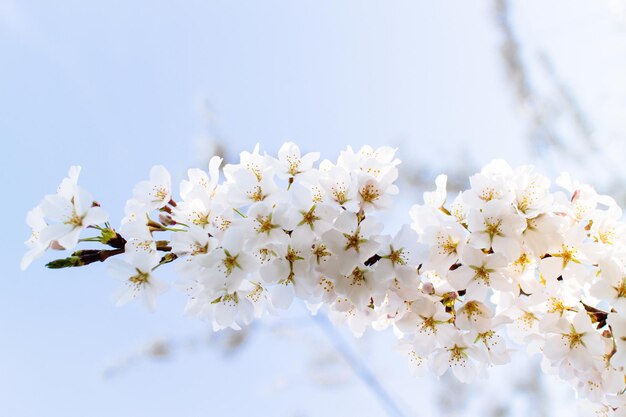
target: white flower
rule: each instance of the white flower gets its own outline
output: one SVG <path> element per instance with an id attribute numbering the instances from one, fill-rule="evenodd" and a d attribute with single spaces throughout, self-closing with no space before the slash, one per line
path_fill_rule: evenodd
<path id="1" fill-rule="evenodd" d="M 177 203 L 177 205 L 173 210 L 173 218 L 177 223 L 181 223 L 185 225 L 206 229 L 206 231 L 216 236 L 222 232 L 230 225 L 232 216 L 231 212 L 227 212 L 220 204 L 196 198 L 197 199 L 190 199 Z"/>
<path id="2" fill-rule="evenodd" d="M 571 198 L 567 198 L 561 195 L 559 196 L 562 208 L 577 221 L 583 221 L 591 217 L 598 204 L 612 208 L 616 208 L 616 204 L 614 200 L 607 196 L 599 195 L 591 186 L 572 180 L 568 173 L 564 173 L 556 179 L 556 183 L 571 193 Z"/>
<path id="3" fill-rule="evenodd" d="M 466 223 L 467 217 L 468 212 L 470 207 L 464 199 L 464 195 L 467 194 L 467 191 L 461 192 L 456 196 L 451 205 L 449 211 L 454 218 L 455 218 L 458 223 L 462 224 Z"/>
<path id="4" fill-rule="evenodd" d="M 523 233 L 522 238 L 523 245 L 531 250 L 537 256 L 543 256 L 549 249 L 559 245 L 562 239 L 561 235 L 567 227 L 567 220 L 561 216 L 554 215 L 549 213 L 545 213 L 533 218 L 526 219 L 526 227 Z"/>
<path id="5" fill-rule="evenodd" d="M 521 250 L 521 234 L 527 223 L 519 216 L 512 211 L 510 205 L 498 200 L 494 200 L 486 203 L 481 211 L 476 209 L 470 210 L 468 217 L 468 227 L 471 234 L 470 239 L 470 243 L 477 248 L 488 249 L 493 248 L 494 252 L 504 255 L 510 260 L 516 259 L 519 255 Z"/>
<path id="6" fill-rule="evenodd" d="M 201 318 L 206 318 L 212 321 L 214 330 L 217 330 L 229 327 L 237 330 L 251 321 L 254 315 L 254 306 L 252 301 L 247 297 L 248 293 L 241 291 L 236 291 L 230 292 L 227 290 L 221 290 L 217 292 L 207 292 L 204 296 L 204 302 L 201 304 L 202 308 L 198 314 Z"/>
<path id="7" fill-rule="evenodd" d="M 116 297 L 118 306 L 121 306 L 136 298 L 140 297 L 148 309 L 152 311 L 156 308 L 156 297 L 167 289 L 168 285 L 153 275 L 153 269 L 159 264 L 159 256 L 155 253 L 146 255 L 129 257 L 125 260 L 117 258 L 113 258 L 109 260 L 110 272 L 122 281 L 124 285 L 118 293 Z"/>
<path id="8" fill-rule="evenodd" d="M 292 189 L 293 199 L 291 203 L 292 207 L 290 211 L 294 213 L 295 219 L 297 222 L 291 231 L 291 237 L 298 240 L 306 239 L 310 237 L 319 237 L 328 230 L 332 228 L 334 222 L 339 213 L 339 209 L 322 203 L 317 203 L 310 197 L 310 191 L 302 187 L 297 186 Z"/>
<path id="9" fill-rule="evenodd" d="M 215 156 L 209 160 L 209 174 L 200 169 L 188 169 L 188 180 L 182 180 L 180 184 L 180 195 L 183 200 L 201 199 L 205 204 L 214 195 L 219 179 L 219 167 L 223 160 L 222 158 Z"/>
<path id="10" fill-rule="evenodd" d="M 289 230 L 293 230 L 298 220 L 296 214 L 285 205 L 275 206 L 260 202 L 252 205 L 247 213 L 247 218 L 242 221 L 247 230 L 252 230 L 248 235 L 248 241 L 250 246 L 261 246 L 273 243 L 285 243 L 289 241 L 289 235 L 284 231 Z"/>
<path id="11" fill-rule="evenodd" d="M 379 280 L 394 279 L 394 288 L 408 295 L 417 293 L 420 282 L 418 275 L 417 270 L 423 259 L 425 258 L 424 253 L 426 249 L 418 241 L 418 236 L 408 225 L 404 225 L 394 237 L 388 236 L 381 238 L 381 243 L 377 255 L 380 257 L 374 266 L 375 274 Z"/>
<path id="12" fill-rule="evenodd" d="M 172 252 L 179 256 L 186 256 L 189 263 L 193 257 L 206 255 L 212 251 L 217 247 L 218 243 L 217 239 L 213 238 L 206 230 L 198 227 L 191 227 L 185 232 L 178 232 L 173 234 L 171 241 Z"/>
<path id="13" fill-rule="evenodd" d="M 542 314 L 538 306 L 543 300 L 542 294 L 533 294 L 528 296 L 514 298 L 514 301 L 501 313 L 512 319 L 511 323 L 507 324 L 507 332 L 509 336 L 514 342 L 522 344 L 528 343 L 529 339 L 533 337 L 539 337 L 539 318 Z M 513 298 L 513 294 L 509 294 L 509 298 Z"/>
<path id="14" fill-rule="evenodd" d="M 139 219 L 122 224 L 120 228 L 119 227 L 120 234 L 124 236 L 126 240 L 138 239 L 141 240 L 152 240 L 152 233 L 149 225 L 148 224 L 148 218 L 144 217 Z"/>
<path id="15" fill-rule="evenodd" d="M 560 276 L 567 280 L 584 278 L 587 274 L 587 268 L 585 265 L 586 257 L 583 248 L 582 240 L 583 236 L 580 230 L 572 227 L 565 235 L 559 246 L 555 245 L 547 251 L 550 256 L 542 259 L 539 264 L 540 271 L 545 280 L 555 280 Z"/>
<path id="16" fill-rule="evenodd" d="M 320 166 L 321 176 L 319 181 L 323 191 L 328 197 L 327 203 L 339 206 L 351 212 L 356 212 L 359 210 L 358 189 L 354 174 L 342 167 L 323 164 Z"/>
<path id="17" fill-rule="evenodd" d="M 591 226 L 589 236 L 591 240 L 591 246 L 598 246 L 592 250 L 596 252 L 601 252 L 626 246 L 626 225 L 617 218 L 607 212 L 601 211 L 596 211 L 592 216 L 589 222 Z"/>
<path id="18" fill-rule="evenodd" d="M 42 242 L 57 241 L 59 245 L 66 249 L 72 249 L 77 245 L 81 232 L 89 226 L 99 224 L 105 222 L 108 216 L 102 208 L 92 205 L 93 199 L 90 193 L 75 184 L 71 190 L 65 190 L 59 194 L 49 195 L 44 198 L 40 205 L 43 214 L 47 219 L 52 221 L 46 228 L 41 231 L 40 238 Z"/>
<path id="19" fill-rule="evenodd" d="M 495 365 L 500 365 L 508 363 L 510 360 L 509 350 L 506 345 L 505 339 L 498 333 L 494 330 L 490 329 L 478 334 L 476 338 L 477 344 L 476 343 L 478 349 L 483 351 L 484 357 L 487 361 L 488 364 Z M 480 354 L 477 358 L 481 359 Z"/>
<path id="20" fill-rule="evenodd" d="M 231 327 L 236 323 L 239 324 L 248 324 L 252 318 L 254 310 L 252 302 L 245 297 L 241 297 L 238 292 L 230 293 L 226 292 L 211 303 L 214 307 L 213 315 L 215 324 L 220 328 Z"/>
<path id="21" fill-rule="evenodd" d="M 31 229 L 31 236 L 25 243 L 29 249 L 22 259 L 20 266 L 23 271 L 33 260 L 43 254 L 51 245 L 58 249 L 73 249 L 77 244 L 81 233 L 85 228 L 105 222 L 107 218 L 106 212 L 98 206 L 94 205 L 91 194 L 77 185 L 78 178 L 81 168 L 73 165 L 69 170 L 68 177 L 64 178 L 58 187 L 56 194 L 47 195 L 40 204 L 29 212 L 26 219 L 28 225 Z"/>
<path id="22" fill-rule="evenodd" d="M 248 253 L 243 245 L 244 239 L 244 235 L 240 229 L 236 228 L 229 228 L 225 234 L 220 247 L 210 252 L 208 256 L 198 260 L 207 268 L 202 273 L 202 283 L 212 291 L 225 289 L 227 295 L 238 289 L 243 281 L 249 273 L 256 271 L 258 264 L 254 256 Z"/>
<path id="23" fill-rule="evenodd" d="M 133 192 L 134 199 L 144 205 L 147 211 L 159 209 L 167 205 L 172 198 L 171 187 L 171 178 L 169 172 L 161 165 L 151 167 L 149 180 L 142 181 L 137 184 L 134 189 Z"/>
<path id="24" fill-rule="evenodd" d="M 340 298 L 330 305 L 329 312 L 329 318 L 334 325 L 347 325 L 355 337 L 361 337 L 365 331 L 377 317 L 375 310 L 369 307 L 365 308 L 359 308 L 353 304 L 346 298 Z"/>
<path id="25" fill-rule="evenodd" d="M 492 326 L 493 312 L 482 302 L 474 300 L 469 300 L 464 303 L 457 311 L 455 323 L 458 328 L 464 330 L 474 330 L 479 333 L 483 333 L 489 331 Z"/>
<path id="26" fill-rule="evenodd" d="M 447 193 L 446 189 L 447 185 L 447 176 L 442 174 L 437 176 L 435 180 L 436 187 L 435 191 L 425 192 L 423 193 L 424 205 L 439 209 L 444 206 L 447 197 Z"/>
<path id="27" fill-rule="evenodd" d="M 320 157 L 320 152 L 313 152 L 301 155 L 299 147 L 295 144 L 291 142 L 285 142 L 278 151 L 277 170 L 277 175 L 281 178 L 286 179 L 292 177 L 305 176 L 313 169 L 313 165 Z"/>
<path id="28" fill-rule="evenodd" d="M 249 171 L 260 182 L 264 177 L 273 175 L 273 167 L 270 159 L 267 157 L 259 153 L 259 144 L 256 145 L 252 153 L 246 151 L 240 152 L 240 160 L 239 164 L 229 164 L 224 167 L 224 174 L 227 181 L 235 181 L 234 175 L 239 171 L 244 170 Z"/>
<path id="29" fill-rule="evenodd" d="M 235 165 L 231 164 L 226 165 L 223 170 L 226 181 L 227 179 L 225 194 L 227 200 L 233 208 L 240 207 L 263 201 L 271 204 L 284 199 L 284 193 L 279 192 L 274 180 L 275 171 L 272 162 L 270 158 L 259 154 L 259 147 L 257 144 L 253 153 L 243 152 L 240 155 L 240 163 Z"/>
<path id="30" fill-rule="evenodd" d="M 411 303 L 410 311 L 401 318 L 395 322 L 395 326 L 404 334 L 411 337 L 414 348 L 417 352 L 423 355 L 427 355 L 431 353 L 433 349 L 449 338 L 456 330 L 449 320 L 452 318 L 451 314 L 447 313 L 442 303 L 437 300 L 433 300 L 425 297 L 421 297 Z"/>
<path id="31" fill-rule="evenodd" d="M 378 177 L 367 174 L 362 174 L 358 176 L 358 195 L 361 208 L 366 212 L 372 209 L 377 210 L 381 210 L 390 208 L 392 203 L 392 196 L 398 193 L 398 187 L 393 184 L 397 177 L 397 168 L 385 168 Z"/>
<path id="32" fill-rule="evenodd" d="M 580 289 L 576 282 L 555 281 L 552 284 L 548 283 L 543 287 L 543 291 L 534 293 L 541 299 L 540 310 L 542 313 L 539 323 L 539 329 L 542 333 L 554 331 L 557 327 L 560 320 L 571 312 L 577 311 L 577 306 L 580 300 Z"/>
<path id="33" fill-rule="evenodd" d="M 145 221 L 141 221 L 137 220 L 137 221 L 130 222 L 123 224 L 120 230 L 121 235 L 126 239 L 125 250 L 126 255 L 131 257 L 137 255 L 156 255 L 156 245 L 151 232 Z"/>
<path id="34" fill-rule="evenodd" d="M 357 153 L 348 147 L 335 161 L 323 161 L 315 168 L 319 153 L 301 154 L 298 146 L 290 142 L 283 145 L 276 158 L 260 153 L 258 144 L 252 153 L 242 151 L 239 164 L 224 166 L 224 182 L 220 183 L 220 157 L 211 158 L 207 172 L 192 168 L 180 185 L 181 202 L 173 202 L 169 174 L 161 165 L 152 168 L 149 180 L 138 184 L 126 206 L 121 228 L 116 233 L 107 223 L 98 236 L 79 240 L 80 230 L 106 220 L 105 214 L 77 184 L 80 167 L 72 167 L 54 195 L 48 197 L 26 217 L 32 231 L 22 268 L 48 248 L 70 248 L 83 241 L 107 243 L 112 249 L 84 249 L 48 265 L 55 268 L 85 265 L 105 257 L 124 284 L 118 305 L 140 296 L 151 310 L 165 285 L 154 276 L 154 270 L 180 257 L 177 284 L 188 296 L 185 314 L 210 320 L 214 329 L 239 329 L 259 317 L 288 307 L 296 297 L 303 300 L 312 313 L 325 306 L 333 323 L 346 325 L 359 337 L 368 328 L 379 330 L 392 326 L 402 350 L 409 355 L 412 373 L 422 373 L 428 366 L 438 376 L 450 369 L 462 382 L 468 382 L 487 367 L 509 361 L 509 351 L 499 329 L 506 327 L 512 340 L 524 344 L 529 352 L 543 354 L 543 369 L 558 375 L 578 390 L 578 395 L 595 402 L 594 412 L 626 417 L 625 371 L 626 367 L 626 224 L 621 220 L 622 212 L 613 199 L 599 194 L 591 187 L 562 176 L 558 181 L 568 192 L 550 193 L 548 180 L 529 167 L 514 169 L 497 159 L 470 178 L 471 189 L 460 192 L 447 207 L 446 175 L 436 177 L 436 190 L 424 193 L 424 203 L 410 208 L 411 226 L 404 225 L 396 235 L 383 234 L 383 225 L 395 194 L 399 160 L 395 158 L 395 148 L 363 146 Z M 159 210 L 158 223 L 150 219 L 151 210 Z"/>
<path id="35" fill-rule="evenodd" d="M 543 350 L 546 357 L 556 365 L 569 365 L 578 370 L 585 371 L 591 369 L 598 358 L 604 355 L 606 346 L 601 336 L 593 327 L 591 320 L 585 310 L 582 310 L 575 314 L 571 322 L 564 318 L 558 321 L 556 330 L 559 332 L 547 336 Z"/>
<path id="36" fill-rule="evenodd" d="M 341 297 L 347 298 L 357 309 L 362 310 L 366 308 L 382 301 L 382 297 L 388 287 L 390 280 L 381 281 L 377 278 L 370 267 L 364 266 L 355 266 L 351 272 L 338 275 L 335 280 L 335 292 Z"/>
<path id="37" fill-rule="evenodd" d="M 502 291 L 511 291 L 513 288 L 511 281 L 504 275 L 504 268 L 507 264 L 506 259 L 500 254 L 486 254 L 481 250 L 472 247 L 468 245 L 464 249 L 461 258 L 462 265 L 454 270 L 450 271 L 447 276 L 450 283 L 456 290 L 466 290 L 466 296 L 470 299 L 483 300 L 487 294 L 489 288 L 496 289 Z"/>
<path id="38" fill-rule="evenodd" d="M 230 176 L 231 180 L 227 183 L 228 187 L 228 201 L 235 207 L 239 207 L 259 202 L 263 202 L 274 203 L 282 198 L 283 194 L 278 192 L 278 189 L 273 179 L 273 175 L 267 172 L 259 179 L 254 171 L 247 169 L 241 168 L 232 172 Z"/>
<path id="39" fill-rule="evenodd" d="M 431 368 L 435 375 L 442 376 L 449 368 L 460 382 L 467 383 L 472 382 L 478 374 L 478 369 L 479 365 L 476 360 L 481 354 L 469 339 L 470 335 L 464 335 L 455 331 L 444 343 L 443 346 L 435 351 L 431 363 Z"/>
<path id="40" fill-rule="evenodd" d="M 33 260 L 40 256 L 48 249 L 50 242 L 41 241 L 41 233 L 47 226 L 44 216 L 44 212 L 39 205 L 28 212 L 26 219 L 27 224 L 31 229 L 31 236 L 25 243 L 29 249 L 22 259 L 20 265 L 21 270 L 25 270 Z"/>
<path id="41" fill-rule="evenodd" d="M 394 237 L 388 236 L 381 238 L 380 247 L 378 254 L 380 258 L 377 262 L 376 268 L 385 274 L 393 276 L 406 269 L 412 269 L 414 272 L 422 261 L 425 249 L 418 241 L 418 235 L 408 225 L 404 225 Z"/>
<path id="42" fill-rule="evenodd" d="M 356 214 L 346 211 L 337 217 L 337 219 L 332 229 L 323 234 L 322 239 L 333 255 L 338 261 L 339 272 L 343 274 L 352 272 L 355 267 L 359 266 L 374 255 L 379 246 L 376 237 L 381 230 L 382 226 L 369 216 L 360 222 Z"/>
<path id="43" fill-rule="evenodd" d="M 471 189 L 464 193 L 463 199 L 472 207 L 481 208 L 490 201 L 497 200 L 501 200 L 505 203 L 510 203 L 514 200 L 514 195 L 508 183 L 511 173 L 511 169 L 503 160 L 494 160 L 482 169 L 480 173 L 472 176 L 469 178 Z"/>
<path id="44" fill-rule="evenodd" d="M 607 259 L 600 263 L 600 271 L 597 282 L 590 288 L 591 295 L 610 304 L 618 313 L 626 315 L 626 274 L 624 271 L 624 266 L 613 259 Z"/>
<path id="45" fill-rule="evenodd" d="M 78 180 L 80 173 L 82 169 L 80 166 L 71 166 L 68 171 L 68 176 L 63 179 L 57 188 L 56 194 L 68 200 L 71 200 L 76 191 L 76 188 L 78 184 Z"/>
<path id="46" fill-rule="evenodd" d="M 310 266 L 309 260 L 310 254 L 310 246 L 286 244 L 284 245 L 273 245 L 271 249 L 276 255 L 274 259 L 260 269 L 260 274 L 265 283 L 277 284 L 273 287 L 271 294 L 272 304 L 276 307 L 282 309 L 288 308 L 291 304 L 295 295 L 302 299 L 308 298 L 307 294 L 311 292 L 311 288 L 313 284 L 308 278 Z"/>
<path id="47" fill-rule="evenodd" d="M 401 341 L 398 345 L 397 348 L 398 351 L 404 353 L 408 356 L 409 369 L 412 375 L 416 377 L 419 376 L 423 376 L 427 371 L 428 357 L 424 355 L 418 353 L 415 349 L 412 343 L 404 342 Z"/>
<path id="48" fill-rule="evenodd" d="M 139 219 L 144 220 L 148 211 L 148 210 L 144 204 L 136 199 L 132 198 L 126 201 L 124 209 L 125 216 L 122 220 L 121 224 L 125 224 L 129 222 L 134 222 Z"/>
<path id="49" fill-rule="evenodd" d="M 371 175 L 378 176 L 384 167 L 395 167 L 400 163 L 399 159 L 395 159 L 395 153 L 397 149 L 385 146 L 375 149 L 368 145 L 364 145 L 356 154 L 349 145 L 346 150 L 341 151 L 336 164 L 345 168 L 351 171 L 367 173 Z"/>
<path id="50" fill-rule="evenodd" d="M 466 240 L 467 232 L 462 226 L 451 220 L 440 225 L 427 227 L 422 235 L 422 242 L 430 249 L 430 253 L 422 268 L 424 270 L 433 270 L 441 275 L 445 275 L 452 265 L 458 261 Z"/>
<path id="51" fill-rule="evenodd" d="M 512 180 L 515 198 L 513 203 L 518 213 L 522 214 L 525 218 L 533 218 L 547 211 L 550 207 L 552 203 L 552 197 L 549 191 L 550 181 L 545 177 L 536 173 L 533 167 L 529 166 L 525 166 L 515 170 L 515 175 Z"/>
<path id="52" fill-rule="evenodd" d="M 311 294 L 309 296 L 309 301 L 306 303 L 311 307 L 315 306 L 315 311 L 321 307 L 323 303 L 330 304 L 339 298 L 338 297 L 335 291 L 335 286 L 334 281 L 327 277 L 323 274 L 315 272 L 311 272 L 312 276 L 308 277 L 312 280 Z"/>
<path id="53" fill-rule="evenodd" d="M 577 394 L 582 397 L 596 402 L 600 402 L 606 399 L 606 394 L 611 394 L 620 392 L 625 388 L 624 373 L 611 369 L 601 370 L 591 369 L 577 374 L 578 379 L 577 390 Z"/>

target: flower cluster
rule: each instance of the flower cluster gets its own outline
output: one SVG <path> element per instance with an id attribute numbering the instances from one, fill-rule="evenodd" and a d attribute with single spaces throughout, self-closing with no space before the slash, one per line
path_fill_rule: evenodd
<path id="1" fill-rule="evenodd" d="M 188 295 L 186 314 L 210 321 L 214 329 L 243 327 L 256 318 L 288 308 L 297 296 L 314 312 L 323 306 L 335 323 L 346 323 L 357 336 L 369 328 L 393 328 L 415 374 L 429 368 L 438 376 L 449 370 L 460 380 L 467 383 L 491 366 L 508 362 L 513 343 L 525 345 L 530 352 L 543 354 L 543 368 L 573 385 L 595 414 L 626 416 L 626 225 L 621 221 L 622 211 L 611 198 L 597 194 L 592 187 L 574 182 L 565 174 L 556 181 L 561 191 L 551 192 L 549 180 L 527 166 L 514 169 L 502 161 L 493 161 L 469 179 L 470 188 L 448 200 L 445 175 L 437 178 L 435 191 L 424 193 L 424 203 L 411 208 L 411 222 L 392 235 L 385 231 L 383 221 L 397 192 L 398 160 L 392 147 L 345 149 L 335 161 L 318 161 L 319 153 L 302 154 L 294 143 L 285 143 L 276 158 L 259 152 L 241 152 L 239 164 L 226 165 L 220 178 L 221 158 L 211 158 L 208 172 L 193 168 L 179 186 L 179 199 L 173 196 L 170 174 L 162 165 L 152 168 L 149 180 L 138 183 L 127 203 L 121 227 L 116 230 L 110 227 L 102 210 L 77 183 L 79 169 L 73 167 L 57 191 L 28 214 L 27 221 L 33 232 L 22 268 L 47 249 L 74 249 L 84 228 L 98 230 L 98 235 L 80 241 L 101 242 L 112 249 L 86 249 L 47 264 L 53 268 L 81 266 L 105 259 L 122 282 L 119 304 L 141 297 L 150 309 L 167 284 L 158 278 L 157 268 L 176 260 L 178 270 L 175 285 Z"/>

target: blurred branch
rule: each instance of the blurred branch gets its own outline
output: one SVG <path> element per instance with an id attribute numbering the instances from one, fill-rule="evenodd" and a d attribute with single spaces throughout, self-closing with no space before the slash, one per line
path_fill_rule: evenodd
<path id="1" fill-rule="evenodd" d="M 613 195 L 618 202 L 626 205 L 626 173 L 619 158 L 614 153 L 616 149 L 614 143 L 623 143 L 624 138 L 623 134 L 606 143 L 607 136 L 603 134 L 607 126 L 594 127 L 589 116 L 570 87 L 563 80 L 548 53 L 539 48 L 524 63 L 524 47 L 514 28 L 510 0 L 494 0 L 495 21 L 502 37 L 501 56 L 514 94 L 529 123 L 529 145 L 532 152 L 544 161 L 544 168 L 574 169 L 589 173 L 587 180 L 601 180 L 601 191 Z M 619 0 L 626 11 L 626 2 Z M 604 176 L 597 179 L 598 171 Z M 604 7 L 599 2 L 597 7 Z M 541 81 L 533 83 L 533 79 Z"/>
<path id="2" fill-rule="evenodd" d="M 106 366 L 102 372 L 103 378 L 113 378 L 137 366 L 144 361 L 160 361 L 171 359 L 180 354 L 186 354 L 201 348 L 215 348 L 225 356 L 229 356 L 238 352 L 250 338 L 255 328 L 254 326 L 250 326 L 239 331 L 235 331 L 230 329 L 225 329 L 219 332 L 210 332 L 204 336 L 191 336 L 180 339 L 172 338 L 157 338 L 146 345 L 134 350 L 127 354 L 118 358 L 110 364 Z"/>
<path id="3" fill-rule="evenodd" d="M 322 311 L 311 317 L 332 343 L 337 351 L 345 360 L 348 363 L 355 374 L 375 396 L 380 403 L 390 416 L 404 417 L 405 415 L 396 402 L 381 384 L 375 374 L 371 371 L 363 360 L 357 354 L 356 355 L 345 341 L 340 333 Z"/>
<path id="4" fill-rule="evenodd" d="M 495 0 L 494 4 L 496 24 L 502 35 L 501 55 L 515 95 L 521 107 L 528 115 L 531 125 L 530 138 L 533 150 L 538 153 L 552 147 L 558 150 L 560 154 L 576 161 L 584 159 L 589 153 L 597 150 L 597 145 L 593 139 L 592 132 L 586 117 L 571 91 L 557 74 L 551 61 L 545 52 L 541 52 L 537 55 L 540 67 L 550 85 L 553 92 L 552 98 L 543 94 L 533 87 L 528 66 L 524 63 L 521 42 L 515 33 L 511 19 L 510 0 Z M 569 136 L 565 140 L 555 126 L 559 117 L 565 118 L 576 138 Z M 572 146 L 571 139 L 577 139 L 581 146 Z"/>
<path id="5" fill-rule="evenodd" d="M 592 138 L 592 130 L 586 116 L 571 91 L 558 76 L 548 55 L 544 52 L 538 53 L 538 60 L 547 76 L 555 88 L 556 92 L 560 98 L 563 106 L 580 136 L 586 143 L 589 149 L 596 150 L 597 145 Z"/>

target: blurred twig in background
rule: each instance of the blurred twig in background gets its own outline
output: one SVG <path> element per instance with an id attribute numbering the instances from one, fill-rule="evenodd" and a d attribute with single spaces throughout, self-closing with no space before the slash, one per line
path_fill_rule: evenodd
<path id="1" fill-rule="evenodd" d="M 362 359 L 356 354 L 352 350 L 336 328 L 321 311 L 316 314 L 311 316 L 313 320 L 320 328 L 328 338 L 338 352 L 349 365 L 355 374 L 365 385 L 385 409 L 389 416 L 403 417 L 407 415 L 401 409 L 395 400 L 383 386 L 377 377 Z"/>
<path id="2" fill-rule="evenodd" d="M 260 323 L 237 331 L 226 329 L 216 332 L 208 331 L 204 336 L 193 336 L 181 338 L 159 338 L 118 358 L 106 366 L 102 372 L 104 378 L 118 377 L 145 362 L 171 360 L 178 356 L 206 349 L 215 350 L 226 357 L 236 354 L 242 347 L 251 342 L 254 334 L 260 331 L 266 331 L 278 337 L 288 336 L 296 329 L 301 329 L 306 322 L 311 323 L 308 319 L 287 319 L 271 325 Z M 314 322 L 329 340 L 331 350 L 311 352 L 310 371 L 311 378 L 316 384 L 328 386 L 346 383 L 354 376 L 358 378 L 382 406 L 390 417 L 407 417 L 396 401 L 383 386 L 379 379 L 360 356 L 348 344 L 324 314 L 320 312 L 315 316 L 311 316 Z M 304 341 L 303 345 L 310 347 L 315 345 L 299 332 L 293 340 Z M 351 372 L 343 368 L 346 364 Z"/>
<path id="3" fill-rule="evenodd" d="M 102 377 L 107 379 L 117 377 L 146 362 L 170 360 L 181 354 L 186 354 L 210 348 L 216 350 L 224 356 L 230 356 L 236 354 L 249 340 L 257 327 L 253 325 L 238 331 L 228 329 L 218 332 L 209 331 L 202 335 L 195 335 L 182 338 L 158 338 L 117 358 L 105 366 L 102 372 Z"/>
<path id="4" fill-rule="evenodd" d="M 523 48 L 513 26 L 511 15 L 511 5 L 509 0 L 495 0 L 495 18 L 496 24 L 502 35 L 501 55 L 510 84 L 521 109 L 529 121 L 529 138 L 531 142 L 531 148 L 536 154 L 541 156 L 547 150 L 556 150 L 564 156 L 578 160 L 597 150 L 597 145 L 594 141 L 587 117 L 576 100 L 574 95 L 559 77 L 549 57 L 545 52 L 541 52 L 536 56 L 539 67 L 550 84 L 548 95 L 543 94 L 536 90 L 533 85 L 529 68 L 523 57 Z M 556 126 L 562 117 L 570 127 L 567 137 L 563 137 Z"/>

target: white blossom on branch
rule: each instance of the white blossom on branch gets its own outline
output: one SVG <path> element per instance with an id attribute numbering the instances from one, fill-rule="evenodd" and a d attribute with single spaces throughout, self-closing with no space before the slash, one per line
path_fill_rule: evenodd
<path id="1" fill-rule="evenodd" d="M 510 361 L 511 339 L 542 355 L 544 370 L 558 375 L 598 409 L 615 416 L 626 413 L 625 352 L 626 248 L 620 209 L 610 197 L 598 195 L 592 187 L 561 177 L 557 183 L 563 189 L 552 192 L 549 180 L 528 167 L 514 169 L 498 159 L 470 178 L 470 187 L 448 202 L 445 175 L 437 178 L 435 191 L 424 194 L 424 203 L 411 208 L 411 224 L 405 224 L 396 235 L 385 230 L 385 216 L 397 193 L 398 161 L 392 148 L 345 149 L 336 161 L 325 160 L 316 165 L 318 153 L 301 154 L 297 144 L 286 143 L 276 158 L 260 151 L 242 152 L 239 163 L 224 166 L 224 181 L 220 181 L 220 158 L 211 159 L 208 173 L 193 169 L 181 184 L 180 199 L 172 191 L 169 173 L 161 166 L 151 169 L 150 180 L 139 183 L 125 209 L 126 219 L 117 231 L 107 224 L 99 206 L 76 184 L 77 174 L 64 181 L 56 194 L 49 196 L 26 217 L 33 230 L 23 266 L 50 247 L 73 248 L 86 228 L 98 233 L 79 241 L 108 245 L 109 249 L 83 249 L 48 264 L 50 268 L 76 267 L 110 259 L 112 269 L 124 283 L 118 305 L 140 296 L 151 310 L 166 285 L 157 278 L 165 264 L 178 263 L 176 285 L 188 295 L 186 315 L 209 321 L 214 329 L 240 329 L 266 314 L 277 314 L 298 298 L 314 312 L 323 306 L 335 324 L 344 323 L 359 337 L 367 328 L 393 328 L 401 351 L 408 353 L 412 372 L 419 373 L 428 368 L 439 376 L 450 370 L 461 382 L 470 382 L 489 367 Z M 48 231 L 64 229 L 53 237 Z"/>

